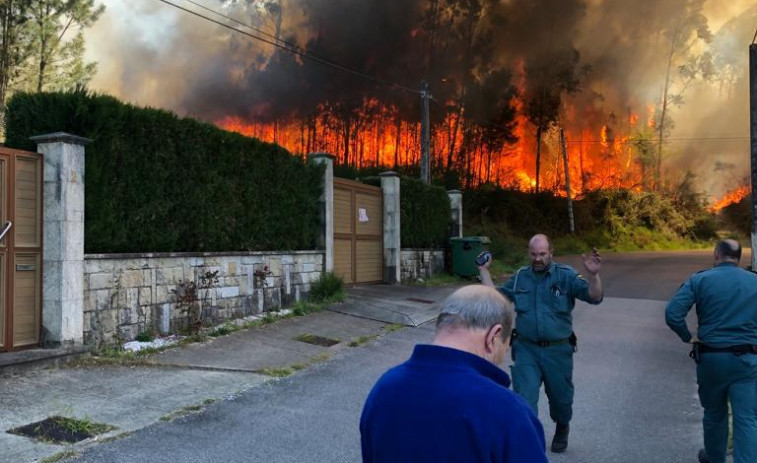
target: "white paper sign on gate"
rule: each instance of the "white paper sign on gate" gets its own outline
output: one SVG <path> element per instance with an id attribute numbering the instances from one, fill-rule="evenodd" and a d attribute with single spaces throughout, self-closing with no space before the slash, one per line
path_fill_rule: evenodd
<path id="1" fill-rule="evenodd" d="M 367 210 L 364 208 L 359 208 L 358 213 L 359 211 L 358 218 L 359 222 L 368 222 L 369 220 L 367 213 Z"/>

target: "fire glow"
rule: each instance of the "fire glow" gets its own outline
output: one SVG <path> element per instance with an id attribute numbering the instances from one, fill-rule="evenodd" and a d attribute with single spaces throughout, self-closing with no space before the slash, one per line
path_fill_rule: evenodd
<path id="1" fill-rule="evenodd" d="M 717 212 L 730 205 L 738 203 L 747 196 L 751 193 L 751 188 L 748 184 L 737 188 L 727 193 L 719 200 L 714 203 L 710 208 L 713 212 Z"/>
<path id="2" fill-rule="evenodd" d="M 357 117 L 349 125 L 323 108 L 317 116 L 304 121 L 293 120 L 270 123 L 247 121 L 234 117 L 228 117 L 216 122 L 222 128 L 278 144 L 298 155 L 314 152 L 327 152 L 336 156 L 338 163 L 359 167 L 380 167 L 391 168 L 418 164 L 420 159 L 420 123 L 398 122 L 394 108 L 381 106 L 376 100 L 367 100 Z M 464 116 L 453 113 L 432 127 L 431 154 L 432 171 L 439 172 L 452 168 L 469 174 L 465 183 L 468 187 L 491 183 L 507 188 L 532 191 L 536 184 L 535 162 L 536 142 L 532 127 L 523 115 L 518 116 L 515 131 L 518 141 L 497 151 L 488 150 L 485 143 L 479 143 L 472 155 L 461 157 L 460 148 L 465 141 L 461 128 L 465 122 Z M 576 130 L 566 129 L 567 147 L 572 195 L 577 196 L 596 189 L 621 188 L 640 190 L 642 186 L 642 168 L 635 160 L 631 134 L 645 127 L 636 127 L 640 120 L 637 114 L 630 114 L 624 123 Z M 556 133 L 551 133 L 542 140 L 542 163 L 540 171 L 540 182 L 542 189 L 565 195 L 565 178 L 561 147 Z"/>

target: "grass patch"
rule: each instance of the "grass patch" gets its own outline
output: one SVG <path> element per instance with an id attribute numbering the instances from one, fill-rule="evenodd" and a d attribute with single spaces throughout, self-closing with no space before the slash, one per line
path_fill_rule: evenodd
<path id="1" fill-rule="evenodd" d="M 74 457 L 80 454 L 74 450 L 69 449 L 54 454 L 39 461 L 39 463 L 56 463 L 62 460 Z"/>
<path id="2" fill-rule="evenodd" d="M 94 422 L 88 419 L 78 419 L 61 416 L 53 416 L 44 420 L 27 425 L 11 429 L 7 432 L 13 434 L 28 437 L 47 443 L 57 444 L 70 443 L 75 443 L 115 429 L 115 427 L 108 425 Z"/>
<path id="3" fill-rule="evenodd" d="M 375 335 L 367 335 L 361 336 L 352 341 L 348 344 L 351 347 L 358 347 L 365 344 L 378 338 L 378 335 L 374 334 Z"/>
<path id="4" fill-rule="evenodd" d="M 265 368 L 256 371 L 258 373 L 278 378 L 287 377 L 310 366 L 327 361 L 331 358 L 331 354 L 329 352 L 325 352 L 317 356 L 311 358 L 305 362 L 299 362 L 283 368 Z"/>
<path id="5" fill-rule="evenodd" d="M 232 333 L 236 331 L 233 326 L 228 324 L 224 324 L 217 327 L 211 331 L 208 335 L 212 337 L 218 337 L 225 336 Z"/>
<path id="6" fill-rule="evenodd" d="M 385 332 L 389 333 L 393 332 L 398 331 L 405 328 L 405 325 L 399 324 L 389 324 L 391 325 L 387 325 L 382 328 Z"/>

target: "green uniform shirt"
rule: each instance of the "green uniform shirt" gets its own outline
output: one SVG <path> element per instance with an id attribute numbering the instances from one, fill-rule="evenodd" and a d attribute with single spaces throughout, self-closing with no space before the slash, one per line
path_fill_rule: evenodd
<path id="1" fill-rule="evenodd" d="M 568 338 L 572 332 L 572 313 L 576 298 L 592 304 L 599 304 L 602 300 L 594 301 L 589 295 L 589 284 L 571 266 L 553 263 L 543 272 L 535 272 L 531 266 L 521 267 L 499 290 L 514 303 L 516 314 L 516 327 L 518 336 L 535 341 L 554 341 Z"/>
<path id="2" fill-rule="evenodd" d="M 695 303 L 698 320 L 698 339 L 705 344 L 715 347 L 726 347 L 734 345 L 747 344 L 757 345 L 757 274 L 745 270 L 732 263 L 721 263 L 715 267 L 696 273 L 684 282 L 666 308 L 666 324 L 685 342 L 689 342 L 692 336 L 685 322 L 686 316 Z"/>

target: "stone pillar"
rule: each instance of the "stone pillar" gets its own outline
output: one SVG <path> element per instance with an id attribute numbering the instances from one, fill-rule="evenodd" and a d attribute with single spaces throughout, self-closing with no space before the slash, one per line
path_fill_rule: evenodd
<path id="1" fill-rule="evenodd" d="M 448 196 L 450 201 L 451 211 L 451 220 L 452 222 L 451 237 L 463 237 L 463 215 L 462 192 L 458 190 L 448 190 Z"/>
<path id="2" fill-rule="evenodd" d="M 44 155 L 43 192 L 43 273 L 42 344 L 48 346 L 79 344 L 83 342 L 84 242 L 84 184 L 85 154 L 84 147 L 90 140 L 65 133 L 59 132 L 30 138 L 37 143 L 37 151 Z"/>
<path id="3" fill-rule="evenodd" d="M 401 248 L 400 219 L 401 215 L 400 204 L 400 180 L 398 174 L 394 172 L 385 172 L 380 174 L 383 197 L 383 203 L 384 277 L 384 282 L 391 284 L 399 284 L 401 281 Z"/>
<path id="4" fill-rule="evenodd" d="M 309 161 L 319 164 L 325 165 L 323 192 L 319 199 L 321 206 L 321 232 L 318 245 L 325 250 L 324 272 L 333 272 L 334 268 L 334 191 L 333 187 L 334 181 L 333 168 L 334 156 L 327 153 L 312 153 L 308 155 Z"/>

